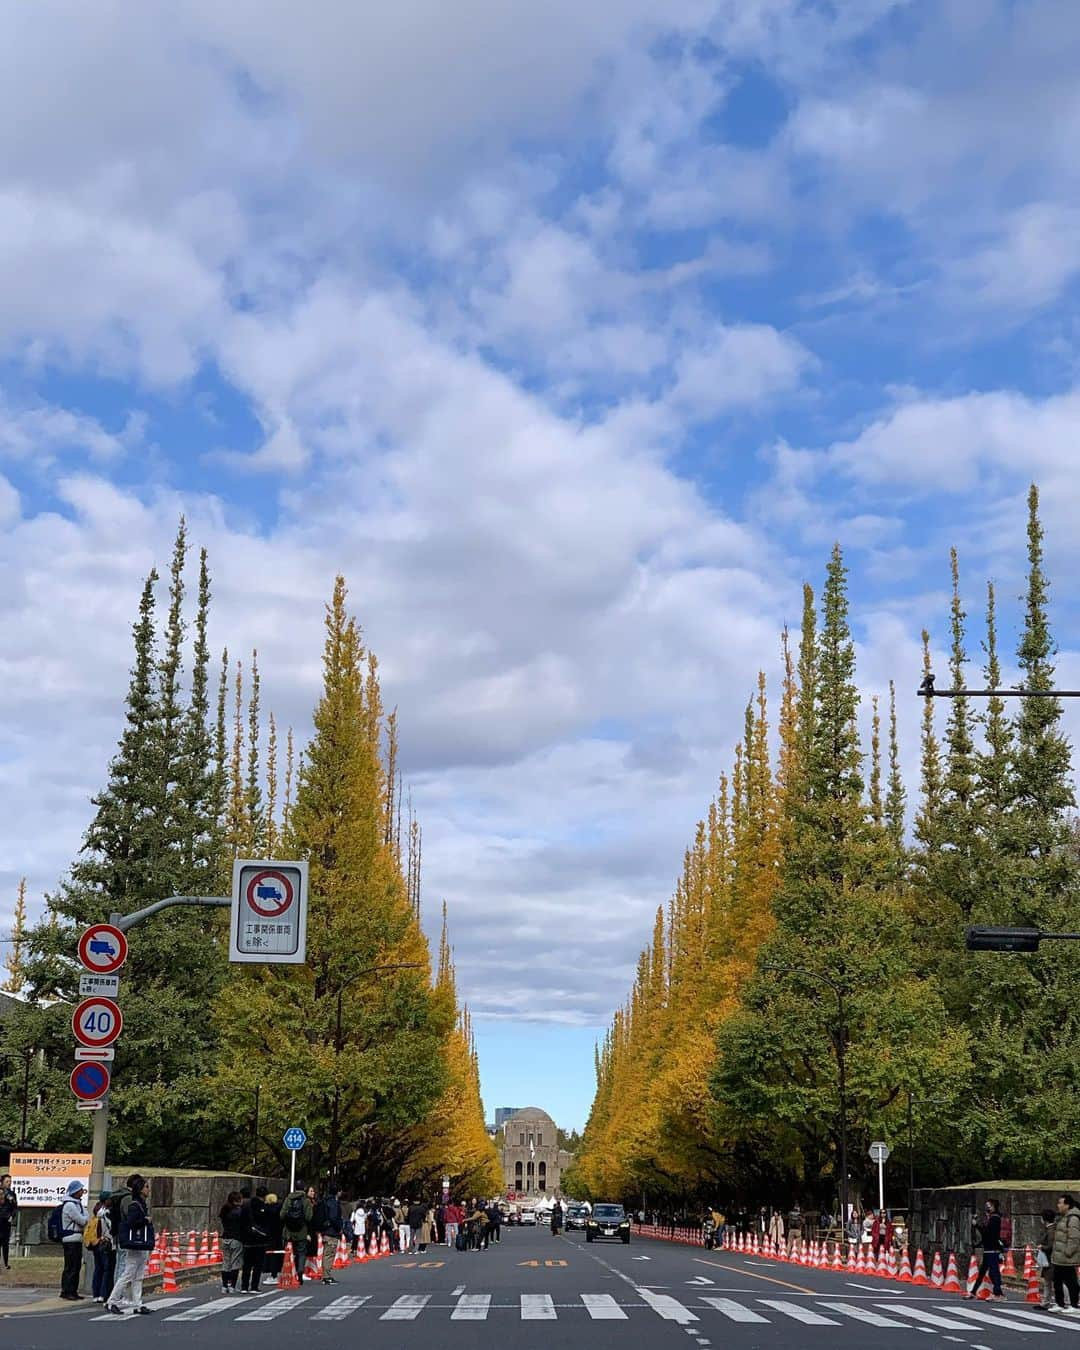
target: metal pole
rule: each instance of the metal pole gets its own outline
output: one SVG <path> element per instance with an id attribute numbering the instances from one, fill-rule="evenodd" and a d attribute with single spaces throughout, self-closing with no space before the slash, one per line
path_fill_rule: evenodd
<path id="1" fill-rule="evenodd" d="M 879 1209 L 883 1214 L 885 1209 L 884 1198 L 884 1159 L 879 1157 L 878 1163 L 879 1179 Z"/>
<path id="2" fill-rule="evenodd" d="M 32 1047 L 27 1047 L 25 1054 L 25 1060 L 22 1099 L 21 1126 L 20 1135 L 20 1147 L 25 1149 L 27 1145 L 28 1098 L 29 1090 L 29 1081 L 31 1060 L 33 1052 Z"/>
<path id="3" fill-rule="evenodd" d="M 843 992 L 838 985 L 833 987 L 838 997 L 838 1059 L 841 1148 L 840 1164 L 841 1170 L 841 1189 L 842 1233 L 846 1235 L 848 1219 L 847 1131 L 846 1070 L 846 1019 Z"/>
<path id="4" fill-rule="evenodd" d="M 261 1084 L 257 1084 L 255 1091 L 255 1105 L 252 1146 L 253 1159 L 252 1164 L 252 1174 L 257 1175 L 257 1162 L 258 1140 Z"/>
<path id="5" fill-rule="evenodd" d="M 290 1150 L 291 1155 L 290 1178 L 290 1191 L 294 1191 L 296 1183 L 296 1150 Z"/>
<path id="6" fill-rule="evenodd" d="M 913 1094 L 909 1088 L 907 1095 L 908 1099 L 907 1106 L 907 1121 L 909 1160 L 909 1186 L 908 1209 L 908 1225 L 910 1230 L 912 1223 L 912 1218 L 914 1187 L 913 1121 Z"/>

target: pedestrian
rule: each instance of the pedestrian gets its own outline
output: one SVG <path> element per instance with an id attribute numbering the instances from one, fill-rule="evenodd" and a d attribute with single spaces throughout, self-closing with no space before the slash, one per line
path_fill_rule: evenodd
<path id="1" fill-rule="evenodd" d="M 1076 1314 L 1080 1309 L 1080 1293 L 1076 1268 L 1080 1260 L 1080 1212 L 1071 1193 L 1064 1193 L 1058 1197 L 1053 1244 L 1051 1254 L 1055 1299 L 1053 1311 Z M 1066 1289 L 1069 1295 L 1070 1308 L 1066 1308 L 1065 1297 Z"/>
<path id="2" fill-rule="evenodd" d="M 231 1191 L 219 1212 L 219 1219 L 222 1233 L 221 1242 L 222 1259 L 221 1270 L 221 1293 L 234 1294 L 238 1292 L 237 1285 L 243 1262 L 244 1243 L 246 1235 L 246 1220 L 243 1197 L 239 1191 Z"/>
<path id="3" fill-rule="evenodd" d="M 309 1239 L 309 1226 L 313 1218 L 313 1207 L 307 1193 L 301 1187 L 298 1181 L 294 1190 L 290 1191 L 281 1204 L 282 1246 L 291 1246 L 293 1262 L 298 1279 L 302 1284 Z"/>
<path id="4" fill-rule="evenodd" d="M 310 1185 L 306 1191 L 307 1198 L 311 1206 L 311 1215 L 308 1225 L 308 1250 L 309 1260 L 313 1255 L 318 1262 L 320 1255 L 320 1244 L 318 1228 L 316 1222 L 315 1213 L 318 1202 L 318 1195 L 315 1185 Z"/>
<path id="5" fill-rule="evenodd" d="M 488 1246 L 488 1221 L 486 1213 L 481 1206 L 480 1201 L 476 1200 L 469 1218 L 474 1233 L 476 1249 L 481 1250 L 486 1250 Z"/>
<path id="6" fill-rule="evenodd" d="M 95 1303 L 104 1304 L 109 1301 L 115 1278 L 116 1253 L 109 1215 L 110 1192 L 102 1193 L 84 1230 L 83 1246 L 92 1253 L 94 1264 L 92 1284 L 92 1295 Z"/>
<path id="7" fill-rule="evenodd" d="M 425 1210 L 420 1230 L 420 1243 L 419 1250 L 425 1253 L 429 1244 L 433 1239 L 435 1224 L 435 1213 L 433 1205 L 428 1205 Z"/>
<path id="8" fill-rule="evenodd" d="M 726 1217 L 725 1212 L 716 1207 L 713 1211 L 713 1218 L 715 1227 L 714 1242 L 717 1247 L 722 1247 L 726 1228 Z"/>
<path id="9" fill-rule="evenodd" d="M 265 1252 L 263 1262 L 263 1272 L 268 1278 L 275 1279 L 280 1275 L 283 1259 L 283 1236 L 280 1205 L 276 1193 L 270 1192 L 265 1195 L 263 1215 L 263 1221 L 267 1235 Z"/>
<path id="10" fill-rule="evenodd" d="M 10 1173 L 0 1174 L 0 1257 L 3 1261 L 5 1270 L 10 1270 L 10 1261 L 9 1256 L 11 1231 L 18 1214 L 18 1201 L 16 1193 L 12 1186 L 12 1181 Z"/>
<path id="11" fill-rule="evenodd" d="M 343 1215 L 336 1187 L 330 1187 L 315 1208 L 314 1222 L 318 1234 L 322 1239 L 322 1282 L 327 1285 L 338 1283 L 331 1273 L 343 1232 Z"/>
<path id="12" fill-rule="evenodd" d="M 999 1203 L 994 1197 L 985 1201 L 983 1222 L 976 1224 L 976 1230 L 983 1249 L 983 1253 L 974 1287 L 963 1298 L 974 1301 L 983 1279 L 989 1274 L 993 1289 L 992 1299 L 996 1301 L 1003 1301 L 1005 1297 L 1002 1286 L 1000 1269 L 1001 1249 L 1001 1217 L 999 1211 Z"/>
<path id="13" fill-rule="evenodd" d="M 426 1207 L 417 1200 L 413 1200 L 409 1202 L 407 1213 L 407 1219 L 410 1232 L 409 1237 L 411 1246 L 415 1249 L 419 1249 L 420 1236 L 426 1213 Z"/>
<path id="14" fill-rule="evenodd" d="M 783 1248 L 785 1238 L 784 1223 L 782 1213 L 778 1210 L 774 1210 L 769 1223 L 768 1234 L 775 1251 Z"/>
<path id="15" fill-rule="evenodd" d="M 875 1259 L 879 1256 L 882 1244 L 882 1213 L 875 1209 L 871 1223 L 871 1242 L 873 1255 Z"/>
<path id="16" fill-rule="evenodd" d="M 456 1247 L 461 1224 L 464 1216 L 462 1207 L 452 1200 L 446 1207 L 446 1242 L 449 1247 Z"/>
<path id="17" fill-rule="evenodd" d="M 245 1196 L 243 1206 L 243 1260 L 240 1284 L 242 1294 L 258 1294 L 268 1240 L 266 1213 L 267 1187 L 258 1187 L 254 1196 Z M 244 1191 L 243 1187 L 240 1194 L 244 1197 Z"/>
<path id="18" fill-rule="evenodd" d="M 407 1207 L 400 1200 L 394 1199 L 393 1204 L 393 1218 L 397 1240 L 398 1249 L 403 1252 L 408 1250 L 410 1235 L 410 1228 Z"/>
<path id="19" fill-rule="evenodd" d="M 61 1207 L 60 1222 L 63 1253 L 63 1266 L 60 1298 L 69 1301 L 80 1301 L 83 1297 L 78 1291 L 81 1274 L 83 1254 L 83 1233 L 89 1217 L 82 1201 L 86 1190 L 77 1180 L 68 1184 L 66 1197 Z"/>
<path id="20" fill-rule="evenodd" d="M 1047 1208 L 1041 1212 L 1043 1231 L 1037 1248 L 1036 1262 L 1043 1288 L 1042 1309 L 1049 1311 L 1056 1305 L 1054 1295 L 1052 1253 L 1055 1227 L 1057 1215 L 1055 1209 Z"/>
<path id="21" fill-rule="evenodd" d="M 133 1314 L 148 1314 L 151 1310 L 143 1304 L 143 1282 L 150 1254 L 155 1244 L 154 1228 L 150 1219 L 145 1180 L 136 1174 L 128 1180 L 129 1192 L 123 1207 L 121 1224 L 116 1231 L 117 1246 L 123 1255 L 123 1263 L 106 1306 L 108 1312 L 123 1315 L 125 1300 Z"/>

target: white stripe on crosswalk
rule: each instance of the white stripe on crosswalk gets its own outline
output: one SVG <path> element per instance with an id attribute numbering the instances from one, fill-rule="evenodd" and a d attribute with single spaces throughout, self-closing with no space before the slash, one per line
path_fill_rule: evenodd
<path id="1" fill-rule="evenodd" d="M 759 1302 L 800 1322 L 810 1325 L 841 1325 L 834 1320 L 823 1316 L 815 1312 L 809 1307 L 781 1300 L 758 1299 Z"/>
<path id="2" fill-rule="evenodd" d="M 581 1300 L 593 1320 L 626 1320 L 626 1314 L 611 1294 L 581 1294 Z"/>
<path id="3" fill-rule="evenodd" d="M 1001 1328 L 1007 1328 L 1022 1333 L 1034 1332 L 1039 1333 L 1053 1333 L 1057 1328 L 1051 1324 L 1040 1327 L 1034 1327 L 1020 1324 L 1009 1319 L 1007 1309 L 1004 1316 L 992 1315 L 979 1310 L 968 1308 L 949 1308 L 949 1312 L 955 1312 L 958 1316 L 971 1319 L 977 1322 Z"/>
<path id="4" fill-rule="evenodd" d="M 457 1304 L 451 1314 L 451 1320 L 486 1320 L 491 1302 L 491 1294 L 465 1294 L 459 1298 Z"/>
<path id="5" fill-rule="evenodd" d="M 638 1288 L 637 1292 L 643 1299 L 661 1318 L 683 1324 L 694 1322 L 699 1320 L 696 1315 L 670 1295 L 656 1293 L 644 1288 Z"/>
<path id="6" fill-rule="evenodd" d="M 1002 1316 L 1011 1319 L 1018 1318 L 1031 1321 L 1040 1324 L 1043 1330 L 1064 1330 L 1080 1333 L 1080 1321 L 1073 1321 L 1067 1318 L 1058 1317 L 1054 1321 L 1054 1315 L 1049 1316 L 1044 1312 L 1037 1312 L 1027 1308 L 1013 1307 L 1003 1308 L 999 1306 L 998 1311 Z M 1030 1330 L 1026 1326 L 1017 1330 Z"/>
<path id="7" fill-rule="evenodd" d="M 309 1296 L 287 1296 L 275 1299 L 236 1319 L 237 1322 L 267 1322 L 275 1319 L 311 1301 Z"/>
<path id="8" fill-rule="evenodd" d="M 880 1303 L 875 1306 L 890 1312 L 897 1313 L 917 1321 L 922 1321 L 936 1327 L 948 1330 L 964 1330 L 970 1333 L 972 1329 L 970 1325 L 954 1318 L 948 1318 L 916 1308 L 910 1304 L 896 1304 Z M 955 1310 L 950 1307 L 943 1310 L 951 1313 Z"/>
<path id="9" fill-rule="evenodd" d="M 353 1296 L 339 1297 L 313 1316 L 311 1320 L 342 1320 L 362 1306 L 370 1300 L 371 1295 Z"/>
<path id="10" fill-rule="evenodd" d="M 431 1294 L 413 1294 L 400 1296 L 391 1307 L 382 1314 L 379 1320 L 415 1320 L 430 1300 Z"/>
<path id="11" fill-rule="evenodd" d="M 155 1311 L 170 1307 L 192 1302 L 192 1296 L 167 1297 L 145 1304 Z M 90 1320 L 99 1321 L 113 1321 L 117 1319 L 115 1314 L 106 1313 L 95 1316 Z"/>
<path id="12" fill-rule="evenodd" d="M 181 1321 L 187 1322 L 203 1320 L 214 1314 L 228 1311 L 237 1312 L 237 1305 L 227 1296 L 223 1296 L 218 1301 L 200 1304 L 163 1319 L 168 1322 Z"/>
<path id="13" fill-rule="evenodd" d="M 846 1315 L 856 1320 L 875 1326 L 893 1328 L 905 1328 L 906 1324 L 860 1306 L 842 1302 L 822 1302 L 818 1305 Z"/>
<path id="14" fill-rule="evenodd" d="M 750 1323 L 765 1323 L 769 1320 L 736 1301 L 716 1296 L 703 1295 L 703 1301 L 722 1313 L 732 1321 Z"/>
<path id="15" fill-rule="evenodd" d="M 522 1293 L 520 1297 L 521 1320 L 556 1320 L 557 1314 L 552 1297 L 547 1294 L 532 1294 Z"/>

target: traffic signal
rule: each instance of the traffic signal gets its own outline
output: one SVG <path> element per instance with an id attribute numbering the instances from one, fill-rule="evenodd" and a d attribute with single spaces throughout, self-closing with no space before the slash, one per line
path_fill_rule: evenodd
<path id="1" fill-rule="evenodd" d="M 965 929 L 965 944 L 968 951 L 1034 952 L 1039 949 L 1040 930 L 1033 928 L 1015 928 L 976 926 L 970 926 Z"/>

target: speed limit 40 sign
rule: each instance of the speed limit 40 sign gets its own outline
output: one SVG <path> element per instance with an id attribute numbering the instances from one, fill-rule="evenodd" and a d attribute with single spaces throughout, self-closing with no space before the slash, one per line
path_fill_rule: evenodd
<path id="1" fill-rule="evenodd" d="M 92 997 L 82 1001 L 75 1010 L 72 1020 L 73 1031 L 76 1039 L 81 1045 L 92 1048 L 110 1047 L 118 1038 L 122 1030 L 123 1020 L 119 1006 L 112 1000 L 104 997 Z"/>

